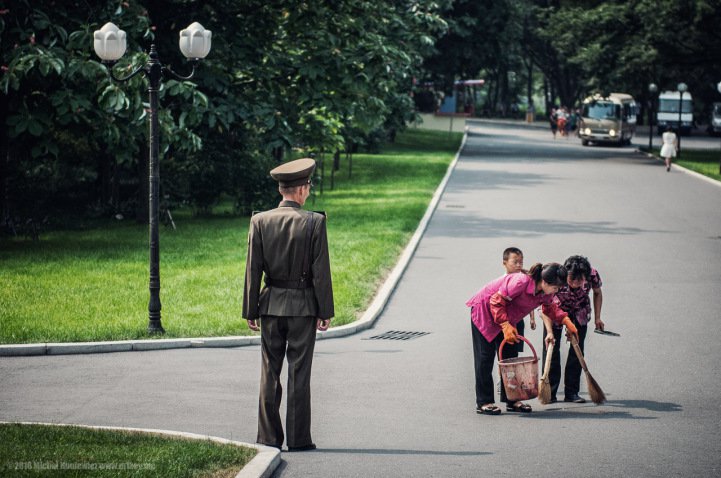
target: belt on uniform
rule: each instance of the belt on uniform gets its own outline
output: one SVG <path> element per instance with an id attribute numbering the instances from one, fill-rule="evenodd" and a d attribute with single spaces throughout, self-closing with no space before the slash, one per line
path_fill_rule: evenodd
<path id="1" fill-rule="evenodd" d="M 294 280 L 279 280 L 265 277 L 265 282 L 266 286 L 276 287 L 290 289 L 304 289 L 312 287 L 312 281 L 308 279 Z"/>

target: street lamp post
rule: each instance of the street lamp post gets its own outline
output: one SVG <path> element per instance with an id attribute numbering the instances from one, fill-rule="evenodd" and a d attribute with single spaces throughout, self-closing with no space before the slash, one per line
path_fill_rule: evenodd
<path id="1" fill-rule="evenodd" d="M 648 87 L 649 95 L 648 121 L 649 133 L 649 141 L 648 152 L 651 153 L 652 151 L 652 133 L 653 129 L 652 124 L 652 120 L 654 101 L 654 96 L 658 89 L 656 84 L 650 83 Z"/>
<path id="2" fill-rule="evenodd" d="M 113 67 L 126 51 L 126 33 L 109 21 L 101 29 L 94 32 L 94 50 L 108 70 L 110 77 L 116 82 L 125 82 L 143 72 L 149 81 L 149 135 L 150 139 L 149 152 L 149 286 L 150 297 L 148 307 L 149 315 L 148 333 L 161 334 L 165 332 L 161 323 L 160 281 L 159 264 L 159 235 L 158 231 L 159 213 L 159 152 L 158 93 L 165 73 L 179 80 L 188 80 L 193 77 L 199 60 L 206 57 L 211 47 L 211 32 L 205 29 L 197 22 L 192 23 L 188 28 L 180 32 L 179 46 L 183 55 L 192 62 L 192 72 L 187 76 L 178 75 L 168 67 L 161 64 L 154 43 L 150 48 L 148 64 L 138 67 L 126 77 L 118 78 L 113 74 Z"/>
<path id="3" fill-rule="evenodd" d="M 682 118 L 682 114 L 683 104 L 682 102 L 683 94 L 687 89 L 687 85 L 682 82 L 677 85 L 677 89 L 679 92 L 679 117 L 677 135 L 677 158 L 680 158 L 681 154 L 681 140 Z"/>

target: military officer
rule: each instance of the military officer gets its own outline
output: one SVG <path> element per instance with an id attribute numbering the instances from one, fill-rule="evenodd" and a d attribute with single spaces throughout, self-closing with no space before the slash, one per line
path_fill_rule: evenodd
<path id="1" fill-rule="evenodd" d="M 249 231 L 242 316 L 248 320 L 249 329 L 261 331 L 262 361 L 257 442 L 280 449 L 285 438 L 280 415 L 282 391 L 280 379 L 284 358 L 288 360 L 287 407 L 286 426 L 288 451 L 314 450 L 316 446 L 311 439 L 311 404 L 310 381 L 316 329 L 323 331 L 327 329 L 334 314 L 334 308 L 325 216 L 320 213 L 305 211 L 301 209 L 309 195 L 312 184 L 311 178 L 317 164 L 310 157 L 284 163 L 269 172 L 279 184 L 279 191 L 283 198 L 278 208 L 256 214 L 251 219 Z M 264 285 L 260 282 L 265 274 Z"/>

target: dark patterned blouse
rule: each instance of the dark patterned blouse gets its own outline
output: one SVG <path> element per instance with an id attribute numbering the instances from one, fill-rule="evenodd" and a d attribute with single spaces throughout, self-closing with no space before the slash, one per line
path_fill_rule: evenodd
<path id="1" fill-rule="evenodd" d="M 591 278 L 581 287 L 573 289 L 566 285 L 561 288 L 556 295 L 555 300 L 557 304 L 581 325 L 587 325 L 591 318 L 591 301 L 588 293 L 593 289 L 597 289 L 602 287 L 602 281 L 597 269 L 591 268 Z"/>

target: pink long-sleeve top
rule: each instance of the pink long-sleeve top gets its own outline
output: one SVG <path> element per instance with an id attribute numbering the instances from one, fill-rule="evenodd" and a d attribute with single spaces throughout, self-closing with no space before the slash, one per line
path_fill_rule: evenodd
<path id="1" fill-rule="evenodd" d="M 507 320 L 514 326 L 533 310 L 540 305 L 543 313 L 549 317 L 556 324 L 560 324 L 567 315 L 554 301 L 554 294 L 535 293 L 535 282 L 532 277 L 522 272 L 502 276 L 490 282 L 476 293 L 472 298 L 467 301 L 466 305 L 472 308 L 471 313 L 472 322 L 490 343 L 502 330 L 499 324 Z"/>

